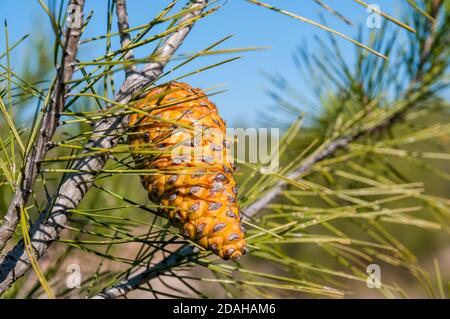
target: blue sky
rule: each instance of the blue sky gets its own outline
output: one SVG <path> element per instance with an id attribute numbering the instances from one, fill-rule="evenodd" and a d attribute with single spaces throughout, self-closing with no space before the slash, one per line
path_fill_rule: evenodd
<path id="1" fill-rule="evenodd" d="M 271 107 L 273 103 L 266 93 L 271 84 L 262 76 L 263 72 L 272 73 L 277 72 L 281 74 L 305 95 L 309 95 L 308 79 L 301 78 L 292 61 L 292 55 L 298 45 L 306 41 L 312 43 L 314 35 L 325 38 L 326 32 L 310 25 L 249 3 L 243 0 L 228 0 L 221 10 L 198 23 L 179 52 L 196 52 L 226 36 L 234 36 L 218 48 L 232 48 L 260 46 L 270 46 L 267 50 L 201 58 L 173 76 L 179 75 L 227 58 L 238 55 L 244 58 L 185 79 L 193 86 L 207 88 L 226 83 L 227 92 L 213 97 L 223 117 L 227 120 L 229 125 L 241 124 L 256 125 L 260 123 L 259 114 Z M 37 0 L 0 0 L 0 20 L 7 20 L 10 36 L 10 42 L 14 42 L 26 34 L 31 34 L 30 39 L 17 48 L 12 56 L 12 63 L 16 71 L 19 70 L 27 45 L 31 45 L 31 39 L 41 33 L 49 34 L 49 22 Z M 323 15 L 329 26 L 351 36 L 355 36 L 357 26 L 366 21 L 368 14 L 365 8 L 350 0 L 324 0 L 324 2 L 344 13 L 355 25 L 348 26 L 316 4 L 313 0 L 287 0 L 281 1 L 267 0 L 267 2 L 308 18 L 318 21 L 319 14 Z M 169 0 L 128 0 L 130 25 L 134 26 L 148 22 Z M 94 10 L 93 19 L 85 33 L 84 38 L 105 33 L 107 0 L 87 0 L 86 12 Z M 104 42 L 100 41 L 82 46 L 80 53 L 81 60 L 87 60 L 104 55 Z M 382 10 L 395 16 L 399 16 L 398 1 L 380 0 L 369 2 L 379 4 Z M 354 46 L 344 40 L 337 39 L 341 43 L 346 59 L 353 60 Z M 151 44 L 136 51 L 136 57 L 142 57 L 152 52 Z M 0 52 L 4 52 L 4 37 L 1 31 L 0 44 Z M 113 43 L 113 48 L 118 48 L 119 44 L 116 38 Z M 49 47 L 54 43 L 49 35 Z M 118 75 L 117 80 L 121 81 L 122 75 Z M 185 1 L 180 1 L 179 8 Z"/>

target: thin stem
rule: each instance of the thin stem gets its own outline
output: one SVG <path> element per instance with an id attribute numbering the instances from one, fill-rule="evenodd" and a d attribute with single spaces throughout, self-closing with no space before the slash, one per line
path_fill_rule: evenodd
<path id="1" fill-rule="evenodd" d="M 0 252 L 2 251 L 14 233 L 19 221 L 20 211 L 20 207 L 25 207 L 31 193 L 39 172 L 39 162 L 44 158 L 48 148 L 48 144 L 54 135 L 59 118 L 64 106 L 67 92 L 65 83 L 71 80 L 75 69 L 75 61 L 78 49 L 83 23 L 83 14 L 84 0 L 71 0 L 68 7 L 72 10 L 69 17 L 71 24 L 67 27 L 65 35 L 64 52 L 61 59 L 61 65 L 59 69 L 54 94 L 48 102 L 36 141 L 30 140 L 26 152 L 25 167 L 22 174 L 19 178 L 18 185 L 7 212 L 0 227 Z"/>
<path id="2" fill-rule="evenodd" d="M 121 47 L 126 49 L 131 42 L 131 38 L 130 34 L 127 30 L 129 29 L 128 15 L 127 10 L 127 4 L 126 0 L 116 0 L 116 10 L 118 21 L 118 27 L 120 35 Z M 136 71 L 136 64 L 127 64 L 125 68 L 125 72 L 127 77 L 132 73 Z M 124 60 L 127 61 L 135 60 L 133 50 L 129 49 L 124 56 Z"/>

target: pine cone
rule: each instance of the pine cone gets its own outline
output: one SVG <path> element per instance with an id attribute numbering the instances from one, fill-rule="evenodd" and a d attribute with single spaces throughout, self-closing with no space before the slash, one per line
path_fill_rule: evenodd
<path id="1" fill-rule="evenodd" d="M 160 212 L 168 218 L 174 226 L 179 227 L 181 234 L 224 259 L 238 260 L 247 250 L 244 237 L 245 229 L 241 224 L 241 218 L 237 201 L 237 186 L 232 174 L 234 170 L 234 164 L 227 151 L 230 146 L 226 138 L 226 127 L 215 106 L 200 89 L 194 89 L 186 83 L 170 83 L 153 88 L 146 97 L 138 101 L 133 107 L 141 111 L 130 116 L 129 123 L 130 129 L 129 140 L 136 165 L 139 169 L 153 169 L 158 170 L 157 174 L 140 176 L 142 183 L 148 192 L 150 200 L 161 205 Z M 154 149 L 158 150 L 157 155 L 148 155 Z"/>

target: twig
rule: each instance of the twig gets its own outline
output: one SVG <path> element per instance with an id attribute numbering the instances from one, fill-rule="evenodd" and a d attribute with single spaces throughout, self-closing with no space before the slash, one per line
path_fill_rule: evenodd
<path id="1" fill-rule="evenodd" d="M 297 179 L 303 174 L 309 170 L 313 165 L 326 158 L 334 154 L 337 149 L 344 147 L 356 139 L 364 135 L 364 133 L 360 132 L 359 133 L 351 135 L 341 137 L 332 142 L 326 147 L 321 151 L 307 159 L 300 167 L 289 174 L 287 176 L 288 179 L 293 180 Z M 280 181 L 273 187 L 261 197 L 246 208 L 244 216 L 248 217 L 252 217 L 255 215 L 285 189 L 289 184 L 288 182 L 284 181 Z"/>
<path id="2" fill-rule="evenodd" d="M 180 19 L 178 23 L 182 25 L 186 24 L 186 26 L 178 30 L 173 36 L 166 38 L 162 45 L 153 52 L 152 57 L 152 61 L 144 66 L 144 70 L 143 75 L 150 81 L 162 73 L 163 69 L 168 62 L 170 58 L 175 52 L 177 48 L 181 45 L 193 26 L 193 23 L 185 24 L 189 21 L 200 15 L 200 11 L 196 10 L 187 14 Z M 208 2 L 204 0 L 193 0 L 190 8 L 196 8 L 194 7 L 202 8 Z"/>
<path id="3" fill-rule="evenodd" d="M 116 9 L 118 21 L 118 28 L 120 33 L 120 37 L 121 43 L 122 48 L 126 48 L 131 42 L 131 38 L 130 33 L 126 31 L 129 27 L 127 8 L 126 0 L 116 0 Z M 126 64 L 125 71 L 127 77 L 132 73 L 136 71 L 136 65 L 132 63 L 130 64 Z M 126 53 L 124 58 L 127 61 L 135 60 L 133 51 L 130 48 Z"/>
<path id="4" fill-rule="evenodd" d="M 95 177 L 94 173 L 72 173 L 67 176 L 57 193 L 55 202 L 49 214 L 43 212 L 30 231 L 34 250 L 38 259 L 44 255 L 49 247 L 69 221 L 69 210 L 76 208 L 92 185 Z M 150 82 L 157 78 L 162 72 L 164 67 L 181 44 L 191 29 L 193 25 L 186 25 L 170 35 L 161 45 L 157 51 L 162 54 L 157 61 L 146 66 L 145 78 L 141 73 L 132 73 L 124 82 L 115 99 L 117 103 L 122 104 L 129 102 L 133 95 L 138 92 Z M 0 265 L 0 295 L 27 272 L 30 268 L 30 261 L 24 249 L 22 240 L 9 252 Z M 110 149 L 117 145 L 119 138 L 126 128 L 127 118 L 119 116 L 114 118 L 104 118 L 95 125 L 94 131 L 85 148 L 87 153 L 92 148 Z M 94 156 L 90 156 L 75 162 L 73 168 L 79 171 L 97 171 L 104 166 L 108 158 L 108 154 L 103 153 Z M 194 0 L 190 6 L 189 12 L 181 21 L 185 21 L 200 15 L 208 0 Z M 154 67 L 157 63 L 158 67 Z"/>
<path id="5" fill-rule="evenodd" d="M 19 221 L 19 208 L 25 206 L 31 193 L 39 172 L 39 163 L 44 158 L 48 148 L 48 144 L 51 140 L 55 132 L 58 121 L 66 99 L 66 82 L 71 80 L 74 72 L 74 64 L 79 45 L 80 38 L 83 24 L 83 14 L 84 0 L 71 0 L 68 7 L 72 10 L 69 17 L 71 24 L 66 28 L 65 39 L 61 64 L 58 73 L 57 81 L 54 93 L 47 107 L 36 142 L 30 145 L 31 149 L 26 155 L 25 166 L 20 180 L 7 212 L 0 227 L 0 252 L 2 251 L 14 233 Z"/>
<path id="6" fill-rule="evenodd" d="M 113 299 L 126 296 L 129 292 L 138 288 L 152 279 L 157 277 L 173 267 L 181 263 L 186 261 L 189 257 L 194 255 L 194 249 L 190 246 L 183 246 L 178 249 L 153 267 L 146 270 L 137 275 L 132 277 L 125 281 L 104 290 L 99 294 L 91 298 L 94 299 Z"/>

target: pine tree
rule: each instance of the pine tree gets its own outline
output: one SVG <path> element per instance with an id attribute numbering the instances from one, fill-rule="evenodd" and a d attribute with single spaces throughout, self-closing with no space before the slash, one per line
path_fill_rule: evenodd
<path id="1" fill-rule="evenodd" d="M 192 55 L 175 53 L 201 19 L 213 19 L 226 3 L 191 0 L 183 8 L 180 1 L 174 0 L 145 25 L 129 26 L 126 0 L 107 0 L 107 32 L 92 39 L 82 36 L 95 16 L 84 13 L 85 0 L 39 2 L 51 21 L 55 39 L 52 53 L 38 40 L 21 72 L 12 66 L 10 57 L 25 37 L 11 44 L 5 23 L 5 52 L 0 52 L 0 217 L 0 294 L 5 298 L 46 296 L 50 298 L 84 297 L 95 298 L 146 297 L 344 297 L 351 292 L 367 294 L 372 265 L 393 276 L 382 277 L 379 288 L 369 291 L 377 296 L 448 298 L 444 287 L 450 278 L 431 250 L 442 240 L 447 240 L 450 227 L 448 153 L 449 118 L 448 85 L 450 6 L 442 0 L 407 2 L 402 6 L 403 17 L 396 18 L 379 11 L 384 23 L 378 35 L 360 33 L 356 39 L 292 12 L 256 0 L 251 10 L 267 10 L 314 25 L 326 31 L 316 42 L 321 52 L 310 52 L 302 44 L 292 62 L 317 96 L 312 102 L 303 98 L 298 84 L 288 82 L 281 71 L 267 76 L 276 113 L 265 112 L 262 117 L 284 129 L 279 148 L 280 168 L 267 172 L 262 163 L 239 162 L 236 174 L 230 162 L 218 170 L 205 169 L 201 172 L 199 189 L 187 188 L 188 177 L 181 178 L 177 190 L 172 192 L 173 176 L 192 176 L 185 171 L 174 173 L 181 165 L 161 165 L 168 158 L 166 133 L 183 132 L 193 138 L 193 122 L 184 122 L 190 87 L 185 88 L 179 101 L 168 93 L 155 92 L 155 88 L 172 88 L 177 81 L 189 82 L 189 77 L 236 60 L 235 53 L 259 48 L 217 49 L 229 36 Z M 212 102 L 219 90 L 204 88 L 193 96 L 194 113 L 212 127 L 225 128 Z M 201 188 L 209 194 L 201 197 L 203 223 L 187 224 L 187 205 Z M 106 53 L 93 61 L 79 61 L 78 52 L 86 44 L 105 41 Z M 353 42 L 356 51 L 353 65 L 344 58 L 337 39 Z M 212 172 L 230 181 L 220 189 L 218 203 L 207 204 L 218 185 L 207 175 Z M 67 285 L 67 270 L 82 263 L 83 278 L 72 277 L 79 290 Z M 191 68 L 191 62 L 207 55 L 217 55 L 217 62 L 198 69 Z M 348 17 L 323 1 L 314 0 L 321 8 L 348 24 Z M 134 56 L 135 48 L 148 49 L 154 44 L 153 53 L 141 59 Z M 219 248 L 218 242 L 237 234 L 240 242 Z M 420 290 L 401 287 L 406 280 L 416 282 Z M 33 115 L 20 117 L 17 110 L 34 109 Z M 210 155 L 219 150 L 216 143 L 207 143 Z M 120 71 L 126 75 L 119 88 L 116 75 Z M 114 37 L 120 38 L 121 48 L 113 48 Z M 39 67 L 30 71 L 30 64 L 39 62 Z M 174 71 L 184 71 L 182 76 L 173 77 Z M 162 192 L 152 192 L 158 182 Z M 149 92 L 162 95 L 148 99 Z M 174 205 L 176 195 L 183 202 Z M 355 0 L 363 8 L 367 3 Z M 426 260 L 434 260 L 431 269 Z"/>

